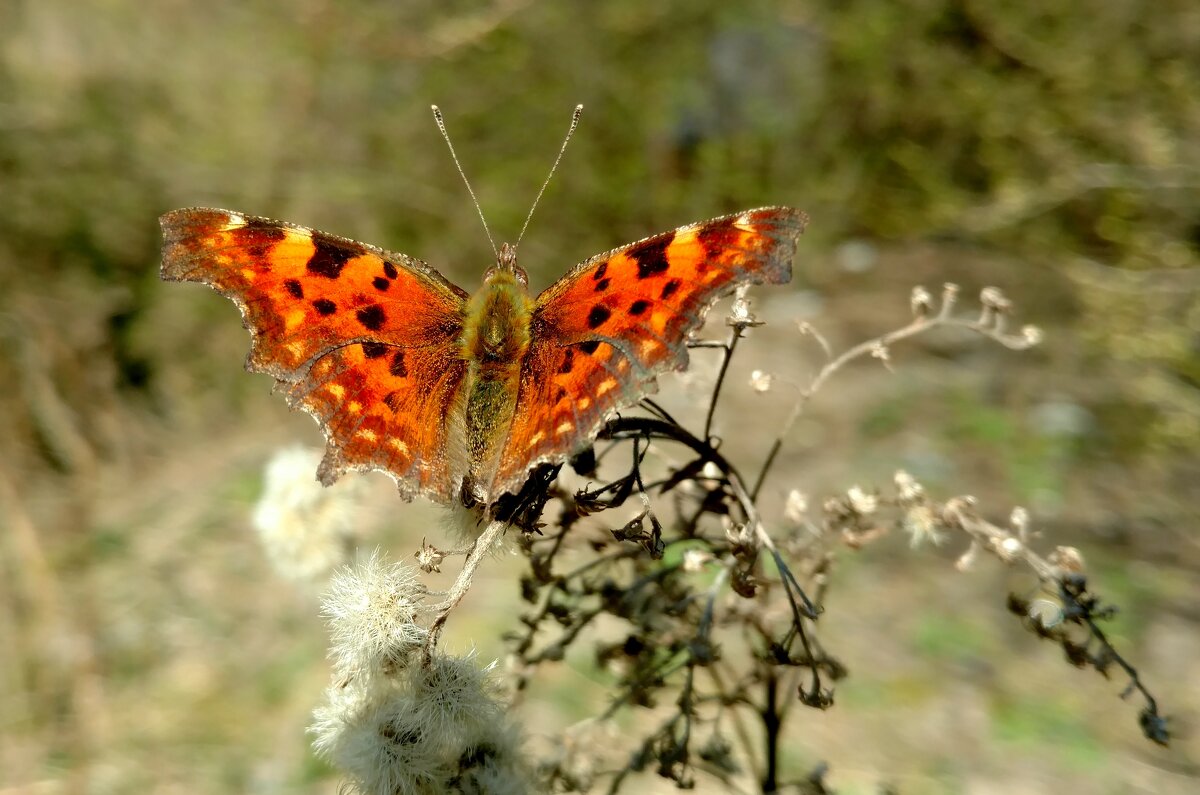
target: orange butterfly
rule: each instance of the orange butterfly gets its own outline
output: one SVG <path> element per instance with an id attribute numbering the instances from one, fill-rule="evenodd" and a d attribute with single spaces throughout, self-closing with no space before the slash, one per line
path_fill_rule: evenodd
<path id="1" fill-rule="evenodd" d="M 534 465 L 562 461 L 589 444 L 609 416 L 656 390 L 656 374 L 688 365 L 687 339 L 714 301 L 744 283 L 785 283 L 806 216 L 791 208 L 756 209 L 679 228 L 588 259 L 533 299 L 528 292 L 526 273 L 516 264 L 516 248 L 504 244 L 478 291 L 470 295 L 419 260 L 318 231 L 220 209 L 190 208 L 164 214 L 163 279 L 205 282 L 237 303 L 253 339 L 246 369 L 272 374 L 291 405 L 311 413 L 325 433 L 328 447 L 317 476 L 327 486 L 348 470 L 382 470 L 393 476 L 406 500 L 417 493 L 436 501 L 494 504 L 504 493 L 517 493 Z"/>

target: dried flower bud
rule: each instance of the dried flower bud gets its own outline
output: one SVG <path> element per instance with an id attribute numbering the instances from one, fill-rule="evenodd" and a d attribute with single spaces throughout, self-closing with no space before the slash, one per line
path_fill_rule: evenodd
<path id="1" fill-rule="evenodd" d="M 1021 328 L 1021 335 L 1027 345 L 1031 347 L 1038 345 L 1043 341 L 1043 333 L 1041 329 L 1034 325 L 1027 325 Z"/>
<path id="2" fill-rule="evenodd" d="M 933 300 L 932 296 L 928 290 L 922 286 L 917 286 L 913 288 L 910 299 L 910 304 L 913 315 L 918 318 L 926 318 L 933 312 Z"/>
<path id="3" fill-rule="evenodd" d="M 956 562 L 955 566 L 958 571 L 963 572 L 970 570 L 973 566 L 975 561 L 978 557 L 979 549 L 979 545 L 973 541 L 965 552 L 959 558 Z"/>
<path id="4" fill-rule="evenodd" d="M 730 587 L 738 595 L 748 599 L 753 598 L 757 592 L 758 581 L 750 567 L 739 565 L 733 569 L 730 579 Z"/>
<path id="5" fill-rule="evenodd" d="M 846 494 L 849 505 L 855 513 L 864 516 L 872 514 L 877 510 L 878 504 L 877 496 L 866 494 L 859 486 L 855 485 L 848 490 Z"/>
<path id="6" fill-rule="evenodd" d="M 997 553 L 1004 562 L 1010 562 L 1016 558 L 1023 550 L 1024 546 L 1020 540 L 1013 536 L 1008 536 L 1001 540 L 996 546 Z"/>
<path id="7" fill-rule="evenodd" d="M 760 326 L 764 323 L 756 318 L 750 310 L 750 305 L 746 295 L 748 288 L 744 285 L 738 288 L 729 314 L 726 320 L 726 325 L 737 328 L 743 328 Z"/>
<path id="8" fill-rule="evenodd" d="M 727 540 L 735 547 L 745 550 L 753 549 L 755 534 L 750 523 L 736 523 L 726 514 L 722 519 Z"/>
<path id="9" fill-rule="evenodd" d="M 1066 573 L 1080 574 L 1085 572 L 1085 562 L 1080 552 L 1076 547 L 1060 546 L 1049 556 L 1049 562 Z"/>
<path id="10" fill-rule="evenodd" d="M 682 567 L 685 572 L 694 573 L 701 571 L 706 565 L 715 559 L 712 553 L 707 550 L 693 547 L 688 549 L 683 553 L 682 560 Z"/>
<path id="11" fill-rule="evenodd" d="M 928 505 L 918 504 L 910 508 L 905 514 L 902 525 L 904 530 L 910 535 L 910 547 L 915 549 L 927 542 L 937 546 L 943 541 L 944 535 L 940 532 L 936 515 Z"/>
<path id="12" fill-rule="evenodd" d="M 798 525 L 802 524 L 805 520 L 808 509 L 807 497 L 797 489 L 792 489 L 787 496 L 784 508 L 784 515 L 787 520 L 792 523 Z"/>
<path id="13" fill-rule="evenodd" d="M 1012 306 L 1011 302 L 998 287 L 989 286 L 982 289 L 980 295 L 980 302 L 984 307 L 989 308 L 999 313 L 1005 313 L 1011 310 Z"/>
<path id="14" fill-rule="evenodd" d="M 1031 602 L 1028 609 L 1028 615 L 1046 629 L 1051 629 L 1061 623 L 1064 617 L 1064 613 L 1061 605 L 1046 598 L 1038 598 Z"/>
<path id="15" fill-rule="evenodd" d="M 1019 538 L 1023 541 L 1028 540 L 1029 530 L 1029 515 L 1027 510 L 1020 506 L 1015 506 L 1010 515 L 1010 525 L 1017 533 Z"/>
<path id="16" fill-rule="evenodd" d="M 773 380 L 772 374 L 759 370 L 755 370 L 751 372 L 750 383 L 753 390 L 757 393 L 764 393 L 770 390 Z"/>
<path id="17" fill-rule="evenodd" d="M 923 497 L 924 493 L 923 487 L 906 471 L 901 470 L 897 470 L 893 479 L 898 492 L 899 499 L 905 503 L 913 502 Z"/>
<path id="18" fill-rule="evenodd" d="M 413 555 L 417 560 L 419 568 L 426 573 L 440 572 L 440 565 L 443 561 L 445 557 L 445 553 L 433 545 L 429 544 L 423 539 L 421 548 Z"/>

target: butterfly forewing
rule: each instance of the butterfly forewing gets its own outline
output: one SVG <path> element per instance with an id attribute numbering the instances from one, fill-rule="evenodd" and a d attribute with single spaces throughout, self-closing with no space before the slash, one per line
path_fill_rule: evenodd
<path id="1" fill-rule="evenodd" d="M 653 391 L 657 373 L 687 367 L 687 335 L 701 324 L 709 305 L 742 283 L 787 283 L 797 241 L 807 221 L 805 214 L 791 208 L 764 208 L 711 220 L 646 239 L 584 262 L 538 297 L 532 319 L 530 348 L 523 363 L 513 423 L 493 486 L 495 494 L 518 489 L 530 466 L 540 460 L 561 459 L 587 444 L 611 413 Z"/>
<path id="2" fill-rule="evenodd" d="M 463 325 L 465 293 L 420 261 L 317 231 L 223 210 L 186 208 L 160 218 L 164 233 L 163 278 L 208 283 L 238 304 L 253 340 L 247 368 L 272 374 L 287 393 L 290 402 L 310 412 L 324 428 L 329 447 L 320 473 L 323 481 L 330 482 L 347 469 L 383 469 L 396 477 L 404 494 L 419 492 L 446 500 L 452 489 L 446 455 L 446 418 L 465 370 L 455 348 Z"/>

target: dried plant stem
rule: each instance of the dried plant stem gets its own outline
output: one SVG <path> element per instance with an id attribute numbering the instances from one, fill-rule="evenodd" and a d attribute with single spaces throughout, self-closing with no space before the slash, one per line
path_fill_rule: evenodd
<path id="1" fill-rule="evenodd" d="M 424 647 L 423 662 L 428 666 L 432 660 L 432 655 L 449 614 L 461 601 L 471 586 L 475 574 L 483 559 L 495 545 L 508 527 L 508 522 L 492 519 L 468 551 L 462 569 L 446 594 L 445 600 L 434 607 L 438 612 L 429 628 L 429 633 Z"/>
<path id="2" fill-rule="evenodd" d="M 947 526 L 959 528 L 984 549 L 1007 561 L 1018 557 L 1031 568 L 1041 581 L 1061 584 L 1062 578 L 1058 568 L 1032 550 L 1027 544 L 1021 543 L 1015 534 L 978 517 L 973 510 L 974 501 L 966 496 L 947 500 L 942 512 Z"/>
<path id="3" fill-rule="evenodd" d="M 723 357 L 708 408 L 704 429 L 704 438 L 707 442 L 711 437 L 712 425 L 720 393 L 732 358 L 738 343 L 742 336 L 743 330 L 742 326 L 734 325 L 731 330 L 731 335 L 728 343 L 723 346 Z"/>
<path id="4" fill-rule="evenodd" d="M 958 327 L 978 333 L 1014 350 L 1024 350 L 1036 344 L 1026 336 L 1006 334 L 994 318 L 989 322 L 986 316 L 978 320 L 968 320 L 951 316 L 958 288 L 947 283 L 944 290 L 940 311 L 933 318 L 919 315 L 908 325 L 851 347 L 835 358 L 830 359 L 816 374 L 798 396 L 779 433 L 775 438 L 750 492 L 751 499 L 756 500 L 768 474 L 786 438 L 802 414 L 807 403 L 834 373 L 853 360 L 868 355 L 879 355 L 895 343 L 939 327 Z M 829 357 L 831 347 L 814 329 L 808 328 L 808 332 L 814 335 Z"/>

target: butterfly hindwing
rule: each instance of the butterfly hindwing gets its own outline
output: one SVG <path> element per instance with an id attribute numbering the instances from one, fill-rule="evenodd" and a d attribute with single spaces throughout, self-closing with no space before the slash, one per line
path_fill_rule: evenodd
<path id="1" fill-rule="evenodd" d="M 347 469 L 384 469 L 395 477 L 406 496 L 418 492 L 444 500 L 452 489 L 446 453 L 446 419 L 466 370 L 456 350 L 464 319 L 464 293 L 420 261 L 313 230 L 223 210 L 194 208 L 171 212 L 160 219 L 164 234 L 162 277 L 207 283 L 237 303 L 254 340 L 246 367 L 273 375 L 291 403 L 313 414 L 327 435 L 328 449 L 321 471 L 322 481 L 330 482 Z"/>
<path id="2" fill-rule="evenodd" d="M 701 324 L 709 305 L 742 283 L 787 283 L 797 242 L 808 220 L 804 214 L 791 208 L 764 208 L 711 220 L 649 238 L 584 262 L 538 296 L 532 316 L 530 348 L 523 363 L 514 417 L 493 488 L 496 493 L 518 489 L 531 463 L 562 458 L 586 445 L 609 415 L 654 390 L 656 374 L 687 367 L 687 336 Z"/>
<path id="3" fill-rule="evenodd" d="M 370 342 L 338 347 L 316 359 L 302 379 L 285 387 L 288 402 L 309 412 L 323 428 L 330 444 L 318 473 L 322 482 L 329 484 L 347 470 L 383 470 L 395 475 L 404 494 L 418 492 L 444 502 L 453 495 L 453 474 L 447 455 L 447 417 L 451 412 L 467 367 L 454 347 L 447 344 L 413 348 Z"/>

